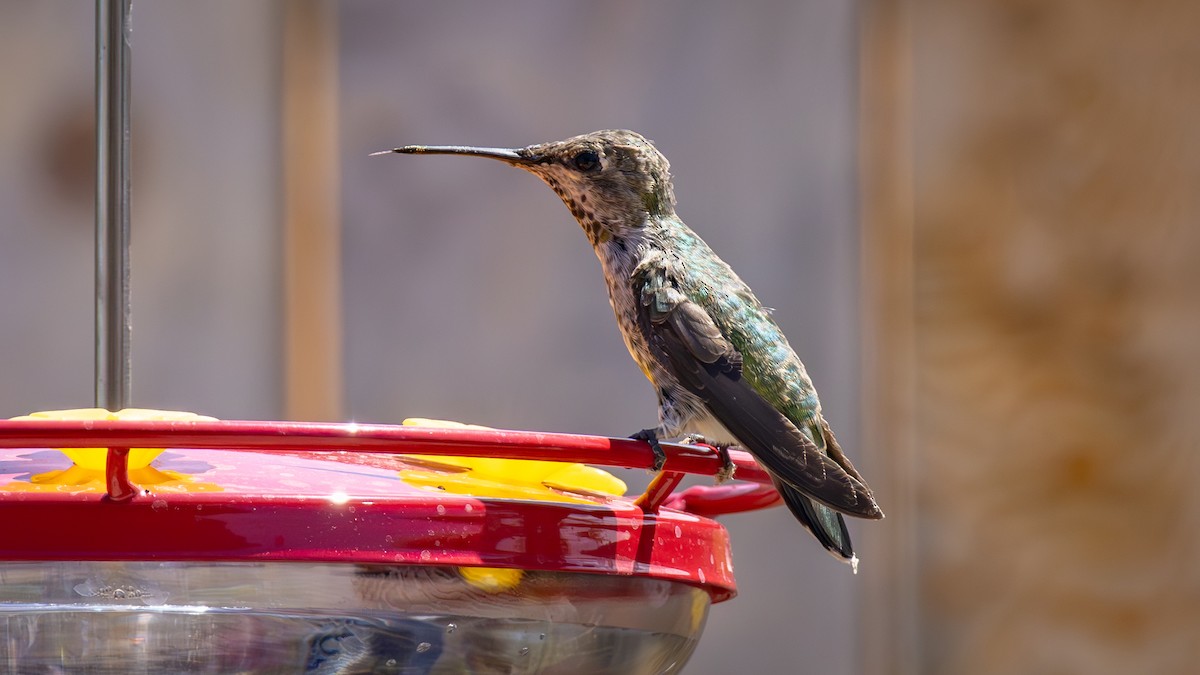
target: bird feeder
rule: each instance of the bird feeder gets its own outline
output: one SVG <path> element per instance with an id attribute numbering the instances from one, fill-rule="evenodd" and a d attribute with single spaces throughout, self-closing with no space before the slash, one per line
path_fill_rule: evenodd
<path id="1" fill-rule="evenodd" d="M 711 517 L 778 503 L 769 478 L 746 453 L 732 452 L 739 483 L 677 489 L 686 474 L 713 476 L 723 467 L 708 447 L 663 444 L 668 461 L 641 496 L 624 496 L 624 484 L 594 466 L 650 468 L 654 460 L 647 443 L 624 439 L 473 428 L 420 421 L 404 425 L 231 421 L 160 411 L 125 409 L 128 381 L 127 233 L 128 229 L 128 0 L 98 6 L 98 169 L 103 190 L 98 204 L 97 409 L 37 414 L 0 423 L 0 670 L 7 672 L 168 673 L 664 673 L 680 671 L 698 642 L 710 605 L 736 595 L 728 533 Z"/>
<path id="2" fill-rule="evenodd" d="M 13 672 L 81 669 L 90 672 L 666 673 L 680 670 L 697 643 L 710 605 L 736 594 L 728 534 L 708 516 L 769 505 L 778 498 L 748 454 L 732 453 L 741 477 L 751 482 L 672 491 L 684 473 L 713 475 L 721 464 L 702 447 L 666 445 L 668 468 L 636 500 L 596 491 L 582 478 L 545 472 L 550 463 L 577 462 L 611 466 L 650 467 L 652 454 L 643 442 L 574 435 L 410 426 L 150 419 L 26 419 L 0 422 L 0 515 L 7 531 L 0 559 L 0 668 Z M 488 458 L 494 479 L 533 477 L 542 495 L 491 496 L 486 476 L 472 482 L 469 458 Z M 71 459 L 61 453 L 85 446 L 105 459 Z M 138 468 L 130 459 L 162 449 L 155 459 Z"/>

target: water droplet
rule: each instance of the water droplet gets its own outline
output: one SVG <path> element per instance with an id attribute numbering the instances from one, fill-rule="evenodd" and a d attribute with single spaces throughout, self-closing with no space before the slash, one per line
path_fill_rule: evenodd
<path id="1" fill-rule="evenodd" d="M 432 647 L 431 643 L 427 642 L 421 642 L 416 648 L 416 653 L 423 653 L 428 651 Z"/>
<path id="2" fill-rule="evenodd" d="M 711 553 L 710 554 L 710 564 L 716 564 L 715 561 L 715 555 Z"/>
<path id="3" fill-rule="evenodd" d="M 112 597 L 115 599 L 122 599 L 126 597 L 126 593 L 124 589 L 118 589 L 120 588 L 112 590 Z"/>
<path id="4" fill-rule="evenodd" d="M 349 506 L 347 510 L 351 513 L 355 513 L 355 507 L 353 506 Z"/>
<path id="5" fill-rule="evenodd" d="M 546 634 L 544 633 L 540 633 L 539 636 L 539 640 L 544 640 L 546 636 Z"/>
<path id="6" fill-rule="evenodd" d="M 705 577 L 704 570 L 699 568 L 698 572 L 698 576 L 700 583 L 704 584 L 706 580 Z"/>
<path id="7" fill-rule="evenodd" d="M 394 538 L 393 536 L 389 534 L 390 535 L 385 535 L 385 543 L 390 544 L 394 543 Z"/>
<path id="8" fill-rule="evenodd" d="M 396 659 L 389 659 L 385 662 L 385 666 L 389 667 L 390 668 L 394 668 L 397 664 L 397 663 Z"/>
<path id="9" fill-rule="evenodd" d="M 449 623 L 446 628 L 446 632 L 449 633 L 453 633 L 457 628 L 456 624 L 454 623 Z"/>
<path id="10" fill-rule="evenodd" d="M 441 547 L 441 543 L 440 539 L 435 539 L 434 541 L 434 545 L 438 547 Z"/>
<path id="11" fill-rule="evenodd" d="M 473 505 L 469 504 L 465 504 L 463 509 L 467 512 L 472 512 L 473 510 Z"/>
<path id="12" fill-rule="evenodd" d="M 445 515 L 446 511 L 446 507 L 442 504 L 438 504 L 436 507 L 436 512 L 437 510 L 438 515 Z"/>
<path id="13" fill-rule="evenodd" d="M 524 656 L 528 654 L 530 650 L 529 647 L 521 647 L 519 651 L 519 655 Z"/>
<path id="14" fill-rule="evenodd" d="M 676 525 L 674 529 L 674 533 L 677 538 L 680 538 L 682 535 L 682 530 L 680 526 Z"/>
<path id="15" fill-rule="evenodd" d="M 431 552 L 428 550 L 422 550 L 420 554 L 420 560 L 427 561 L 431 559 Z"/>
<path id="16" fill-rule="evenodd" d="M 168 505 L 166 501 L 162 499 L 155 499 L 152 504 L 152 510 L 156 511 L 160 511 L 166 509 Z"/>

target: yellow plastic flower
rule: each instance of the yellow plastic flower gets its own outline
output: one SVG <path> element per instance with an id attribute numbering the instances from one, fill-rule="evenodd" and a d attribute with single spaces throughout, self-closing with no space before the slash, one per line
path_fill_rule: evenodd
<path id="1" fill-rule="evenodd" d="M 469 584 L 486 592 L 495 594 L 510 590 L 518 586 L 524 575 L 524 570 L 518 569 L 493 568 L 487 567 L 464 567 L 457 568 L 460 576 Z"/>
<path id="2" fill-rule="evenodd" d="M 595 503 L 588 495 L 606 497 L 623 495 L 627 489 L 625 483 L 606 471 L 583 464 L 498 458 L 422 455 L 408 457 L 419 462 L 431 464 L 429 469 L 402 470 L 401 477 L 411 484 L 450 492 L 477 496 L 575 503 Z M 488 429 L 480 426 L 449 421 L 410 417 L 402 422 L 406 426 L 445 428 Z"/>
<path id="3" fill-rule="evenodd" d="M 29 415 L 11 418 L 15 420 L 110 420 L 215 421 L 215 418 L 200 415 L 188 412 L 127 408 L 117 412 L 96 408 L 36 412 Z M 107 448 L 59 448 L 76 466 L 91 471 L 104 471 L 106 467 Z M 163 448 L 135 448 L 130 450 L 128 464 L 130 471 L 147 467 L 153 459 L 163 452 Z"/>
<path id="4" fill-rule="evenodd" d="M 604 497 L 623 495 L 627 488 L 624 482 L 604 470 L 576 463 L 505 459 L 501 458 L 422 455 L 409 457 L 410 461 L 429 465 L 429 469 L 413 469 L 400 471 L 401 478 L 410 484 L 449 492 L 476 496 L 576 503 L 595 503 L 584 495 Z M 518 568 L 458 567 L 459 574 L 466 583 L 487 593 L 501 593 L 517 588 L 526 573 Z M 450 421 L 421 418 L 410 418 L 403 421 L 403 425 L 435 428 L 490 429 L 486 427 Z"/>

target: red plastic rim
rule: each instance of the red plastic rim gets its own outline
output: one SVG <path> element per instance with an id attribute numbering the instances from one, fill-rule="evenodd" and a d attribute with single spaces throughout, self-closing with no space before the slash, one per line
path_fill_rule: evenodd
<path id="1" fill-rule="evenodd" d="M 708 516 L 769 506 L 779 501 L 766 475 L 746 453 L 732 452 L 740 483 L 672 492 L 683 473 L 714 475 L 720 461 L 705 447 L 663 444 L 669 458 L 665 469 L 641 498 L 596 498 L 581 504 L 474 497 L 413 487 L 399 477 L 407 455 L 433 454 L 561 461 L 636 468 L 651 468 L 653 458 L 645 442 L 589 436 L 496 430 L 423 428 L 403 426 L 243 421 L 197 422 L 0 420 L 0 513 L 7 530 L 0 560 L 255 560 L 476 566 L 655 577 L 698 585 L 719 602 L 736 594 L 727 531 Z M 48 447 L 110 447 L 106 494 L 61 487 L 53 491 L 28 489 L 35 474 L 71 466 L 68 459 Z M 133 447 L 171 447 L 154 465 L 206 486 L 203 491 L 167 492 L 129 481 L 120 450 Z"/>

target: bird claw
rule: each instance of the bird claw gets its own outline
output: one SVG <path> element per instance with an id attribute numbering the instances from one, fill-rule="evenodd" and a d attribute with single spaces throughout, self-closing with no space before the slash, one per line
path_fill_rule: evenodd
<path id="1" fill-rule="evenodd" d="M 667 456 L 658 439 L 656 431 L 652 429 L 644 429 L 630 436 L 630 439 L 646 441 L 650 446 L 654 456 L 654 464 L 652 469 L 655 473 L 661 471 L 666 462 Z"/>
<path id="2" fill-rule="evenodd" d="M 702 444 L 712 446 L 722 463 L 722 467 L 715 475 L 716 484 L 721 484 L 733 479 L 737 468 L 733 462 L 729 452 L 729 445 L 715 443 L 699 435 L 688 435 L 681 440 L 685 444 Z"/>
<path id="3" fill-rule="evenodd" d="M 731 458 L 728 445 L 718 445 L 714 446 L 718 457 L 722 463 L 722 467 L 715 475 L 716 484 L 721 484 L 733 479 L 735 475 L 737 468 Z"/>

